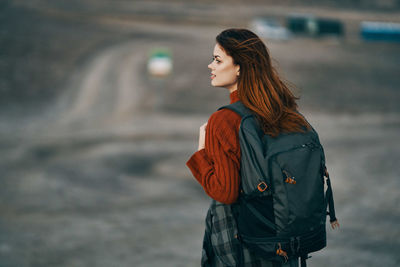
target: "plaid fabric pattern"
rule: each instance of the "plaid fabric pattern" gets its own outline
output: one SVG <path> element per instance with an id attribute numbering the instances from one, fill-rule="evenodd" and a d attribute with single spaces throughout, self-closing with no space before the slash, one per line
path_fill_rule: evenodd
<path id="1" fill-rule="evenodd" d="M 237 228 L 235 220 L 232 213 L 231 206 L 220 203 L 212 199 L 212 201 L 208 211 L 206 219 L 206 226 L 203 243 L 201 266 L 206 267 L 216 267 L 239 266 L 240 262 L 239 261 L 240 246 L 239 242 L 235 237 L 237 234 Z M 267 261 L 253 254 L 243 246 L 244 267 L 273 267 L 273 263 L 271 261 Z"/>

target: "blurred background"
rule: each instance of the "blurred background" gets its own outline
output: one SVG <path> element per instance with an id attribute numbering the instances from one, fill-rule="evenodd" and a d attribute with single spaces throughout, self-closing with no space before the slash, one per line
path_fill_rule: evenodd
<path id="1" fill-rule="evenodd" d="M 328 230 L 328 247 L 312 255 L 308 266 L 400 266 L 400 195 L 400 115 L 400 0 L 307 1 L 297 0 L 249 0 L 245 1 L 173 0 L 130 1 L 126 0 L 0 0 L 0 266 L 199 266 L 205 218 L 210 200 L 184 164 L 197 149 L 199 128 L 217 108 L 230 102 L 227 89 L 211 87 L 207 66 L 211 61 L 216 35 L 228 27 L 243 27 L 255 31 L 265 42 L 283 79 L 291 83 L 293 91 L 300 97 L 299 107 L 319 133 L 325 149 L 333 186 L 337 214 L 342 227 L 337 231 Z"/>

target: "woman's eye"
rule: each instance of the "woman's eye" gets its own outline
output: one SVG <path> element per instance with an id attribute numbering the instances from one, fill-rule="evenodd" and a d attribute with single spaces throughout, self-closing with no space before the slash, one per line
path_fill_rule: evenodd
<path id="1" fill-rule="evenodd" d="M 222 62 L 221 61 L 213 57 L 212 60 L 213 62 L 214 60 L 218 63 Z"/>

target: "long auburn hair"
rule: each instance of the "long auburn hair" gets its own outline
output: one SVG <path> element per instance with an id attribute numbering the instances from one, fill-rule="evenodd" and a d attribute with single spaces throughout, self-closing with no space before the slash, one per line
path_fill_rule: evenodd
<path id="1" fill-rule="evenodd" d="M 257 35 L 249 30 L 245 29 L 232 28 L 223 31 L 216 37 L 216 41 L 227 54 L 233 58 L 234 64 L 240 66 L 238 81 L 238 95 L 243 104 L 254 112 L 264 132 L 272 136 L 276 136 L 282 132 L 303 132 L 311 127 L 302 115 L 297 112 L 298 107 L 296 101 L 298 98 L 290 91 L 288 87 L 280 78 L 272 64 L 267 47 Z"/>

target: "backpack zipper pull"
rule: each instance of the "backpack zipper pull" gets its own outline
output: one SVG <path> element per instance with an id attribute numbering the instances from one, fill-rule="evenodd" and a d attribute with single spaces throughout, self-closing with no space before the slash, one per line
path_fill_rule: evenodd
<path id="1" fill-rule="evenodd" d="M 283 257 L 285 261 L 285 264 L 288 260 L 288 257 L 286 252 L 283 250 L 282 251 L 281 245 L 282 244 L 278 243 L 278 248 L 276 252 L 276 254 Z"/>
<path id="2" fill-rule="evenodd" d="M 289 174 L 286 170 L 283 170 L 283 172 L 286 176 L 285 182 L 291 184 L 296 184 L 296 182 L 295 177 L 293 177 L 290 175 Z"/>

